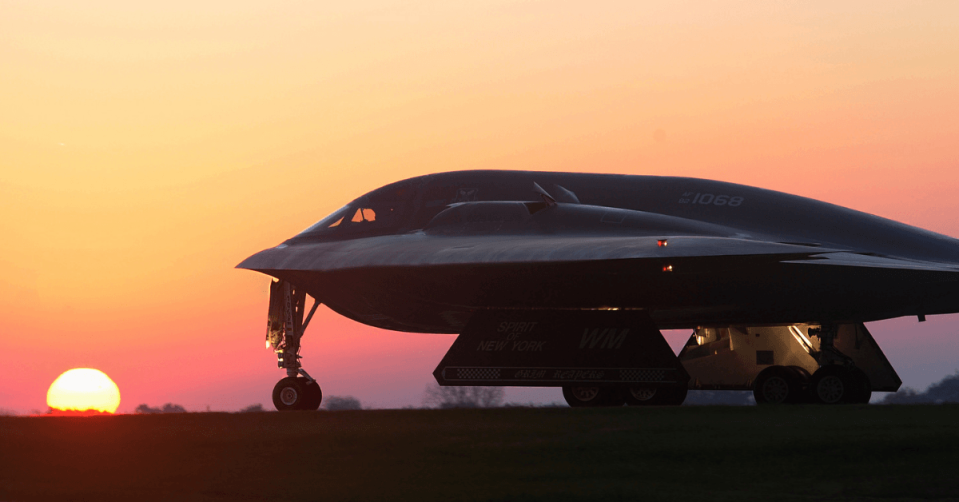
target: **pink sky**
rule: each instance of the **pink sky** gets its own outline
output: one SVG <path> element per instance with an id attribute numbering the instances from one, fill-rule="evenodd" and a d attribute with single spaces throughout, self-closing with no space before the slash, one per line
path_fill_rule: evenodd
<path id="1" fill-rule="evenodd" d="M 271 387 L 282 375 L 262 343 L 268 278 L 232 267 L 251 253 L 276 244 L 362 193 L 399 179 L 437 171 L 480 168 L 605 172 L 703 177 L 754 185 L 821 199 L 959 237 L 959 119 L 959 5 L 952 2 L 663 2 L 416 2 L 380 0 L 329 5 L 312 2 L 168 2 L 149 4 L 105 0 L 90 2 L 5 2 L 0 9 L 0 111 L 0 380 L 0 408 L 24 411 L 43 408 L 46 388 L 64 370 L 87 365 L 112 375 L 122 392 L 121 412 L 142 404 L 180 403 L 190 409 L 236 409 L 257 402 L 268 404 Z M 329 396 L 352 394 L 371 406 L 415 405 L 452 337 L 381 332 L 323 311 L 305 339 L 305 363 Z M 869 326 L 908 386 L 923 387 L 959 368 L 959 316 L 943 316 L 921 324 L 902 319 Z M 559 391 L 510 392 L 514 400 L 560 401 Z"/>

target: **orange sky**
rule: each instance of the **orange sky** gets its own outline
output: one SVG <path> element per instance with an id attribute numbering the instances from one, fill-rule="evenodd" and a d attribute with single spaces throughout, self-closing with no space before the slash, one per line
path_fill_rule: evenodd
<path id="1" fill-rule="evenodd" d="M 124 396 L 120 411 L 172 401 L 192 408 L 232 409 L 269 400 L 269 391 L 281 374 L 263 345 L 267 278 L 231 268 L 249 254 L 277 243 L 360 194 L 397 179 L 442 170 L 486 168 L 661 174 L 716 178 L 811 196 L 959 237 L 959 196 L 959 4 L 952 2 L 659 2 L 390 2 L 116 2 L 7 1 L 0 5 L 0 376 L 0 409 L 42 409 L 47 385 L 71 367 L 98 367 L 116 380 Z M 388 333 L 352 323 L 327 312 L 315 321 L 305 341 L 306 364 L 329 394 L 351 394 L 379 407 L 415 404 L 452 337 Z M 907 385 L 924 386 L 959 367 L 959 319 L 949 316 L 922 325 L 898 321 L 873 327 Z M 541 393 L 514 396 L 559 400 Z"/>

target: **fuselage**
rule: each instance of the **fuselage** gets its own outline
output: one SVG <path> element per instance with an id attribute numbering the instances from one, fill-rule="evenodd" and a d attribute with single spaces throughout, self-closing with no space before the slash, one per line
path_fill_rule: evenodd
<path id="1" fill-rule="evenodd" d="M 959 240 L 821 201 L 741 185 L 693 178 L 501 171 L 463 171 L 422 176 L 394 183 L 364 195 L 285 243 L 252 256 L 239 265 L 294 283 L 341 314 L 367 324 L 400 331 L 458 333 L 475 310 L 491 308 L 644 309 L 661 328 L 831 322 L 861 322 L 908 315 L 926 315 L 959 311 Z"/>

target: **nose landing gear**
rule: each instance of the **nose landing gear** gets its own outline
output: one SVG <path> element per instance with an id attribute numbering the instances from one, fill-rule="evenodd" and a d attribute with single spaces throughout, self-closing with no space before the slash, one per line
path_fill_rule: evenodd
<path id="1" fill-rule="evenodd" d="M 322 400 L 322 392 L 317 382 L 301 366 L 299 353 L 301 337 L 321 302 L 315 301 L 304 321 L 304 312 L 306 292 L 285 281 L 273 281 L 271 285 L 266 340 L 267 346 L 275 351 L 278 367 L 286 370 L 287 376 L 279 381 L 274 388 L 272 398 L 276 409 L 280 411 L 307 410 L 318 410 Z"/>
<path id="2" fill-rule="evenodd" d="M 307 410 L 312 411 L 318 409 L 322 399 L 322 392 L 317 382 L 308 380 L 304 377 L 287 377 L 280 380 L 274 388 L 272 396 L 273 402 L 277 410 L 282 411 Z"/>

